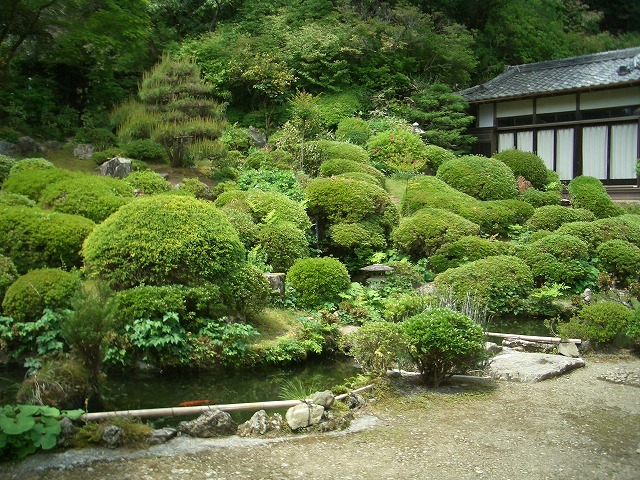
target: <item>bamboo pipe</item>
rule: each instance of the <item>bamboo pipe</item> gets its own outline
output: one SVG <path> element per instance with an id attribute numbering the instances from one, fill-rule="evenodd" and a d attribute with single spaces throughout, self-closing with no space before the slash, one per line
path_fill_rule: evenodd
<path id="1" fill-rule="evenodd" d="M 579 339 L 563 339 L 559 337 L 554 337 L 536 336 L 524 335 L 512 334 L 489 332 L 485 332 L 486 336 L 502 338 L 511 338 L 524 340 L 528 341 L 539 342 L 555 343 L 570 342 L 576 344 L 581 344 L 583 340 Z"/>
<path id="2" fill-rule="evenodd" d="M 287 400 L 283 401 L 275 401 L 244 403 L 213 405 L 205 405 L 189 407 L 173 407 L 149 409 L 127 410 L 104 412 L 95 412 L 83 414 L 80 419 L 86 421 L 97 421 L 119 416 L 134 416 L 140 418 L 152 418 L 166 416 L 179 416 L 194 415 L 215 410 L 230 411 L 262 410 L 292 407 L 304 402 L 300 400 Z M 359 393 L 373 388 L 372 384 L 352 391 L 351 393 Z M 336 395 L 336 400 L 344 400 L 349 394 Z"/>

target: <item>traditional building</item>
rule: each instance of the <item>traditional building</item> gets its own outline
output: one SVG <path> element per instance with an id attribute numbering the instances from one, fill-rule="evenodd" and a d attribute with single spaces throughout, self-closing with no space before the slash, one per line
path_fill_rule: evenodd
<path id="1" fill-rule="evenodd" d="M 558 60 L 508 67 L 504 73 L 486 83 L 458 92 L 469 102 L 472 114 L 476 117 L 475 126 L 470 132 L 478 138 L 474 152 L 488 155 L 511 148 L 538 153 L 549 168 L 557 171 L 562 180 L 570 180 L 579 175 L 598 177 L 605 184 L 631 184 L 636 182 L 636 163 L 640 155 L 640 47 L 593 54 Z"/>

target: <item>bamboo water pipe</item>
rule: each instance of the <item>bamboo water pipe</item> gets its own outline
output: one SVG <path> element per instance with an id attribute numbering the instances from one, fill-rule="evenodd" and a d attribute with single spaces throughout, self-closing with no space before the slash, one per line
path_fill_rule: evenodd
<path id="1" fill-rule="evenodd" d="M 304 402 L 300 400 L 285 400 L 283 401 L 273 401 L 229 404 L 211 405 L 204 405 L 188 407 L 173 407 L 149 409 L 129 410 L 85 413 L 79 419 L 86 421 L 97 421 L 119 416 L 132 416 L 140 418 L 153 418 L 167 416 L 183 416 L 200 414 L 208 411 L 219 410 L 230 412 L 234 411 L 259 410 L 264 410 L 282 408 L 289 408 Z M 358 393 L 369 390 L 374 386 L 371 384 L 355 390 L 349 393 Z M 344 400 L 350 394 L 342 394 L 335 397 L 337 401 Z"/>
<path id="2" fill-rule="evenodd" d="M 486 336 L 502 338 L 511 338 L 518 339 L 535 342 L 557 343 L 568 342 L 576 344 L 581 344 L 583 340 L 579 339 L 563 339 L 559 337 L 532 336 L 528 335 L 509 334 L 505 333 L 485 332 Z"/>

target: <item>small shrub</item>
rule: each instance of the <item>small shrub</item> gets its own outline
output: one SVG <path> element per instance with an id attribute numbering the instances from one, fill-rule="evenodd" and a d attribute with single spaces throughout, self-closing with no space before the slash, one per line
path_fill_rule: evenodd
<path id="1" fill-rule="evenodd" d="M 75 144 L 92 144 L 96 150 L 103 150 L 116 144 L 117 140 L 115 134 L 106 128 L 82 128 L 76 132 L 74 139 Z"/>
<path id="2" fill-rule="evenodd" d="M 346 268 L 339 260 L 329 257 L 309 258 L 297 260 L 289 270 L 286 279 L 288 284 L 294 288 L 302 305 L 311 308 L 318 307 L 328 302 L 339 302 L 339 294 L 347 290 L 350 284 L 350 278 Z"/>
<path id="3" fill-rule="evenodd" d="M 56 168 L 53 163 L 43 158 L 24 158 L 26 159 L 19 160 L 11 167 L 10 174 L 14 174 L 26 170 L 37 169 L 41 169 Z"/>
<path id="4" fill-rule="evenodd" d="M 142 191 L 146 195 L 151 195 L 168 191 L 172 188 L 170 183 L 158 173 L 148 170 L 150 171 L 141 171 L 133 172 L 122 180 L 133 189 Z"/>
<path id="5" fill-rule="evenodd" d="M 35 321 L 41 317 L 45 308 L 56 309 L 68 307 L 72 296 L 81 284 L 77 275 L 58 269 L 37 269 L 20 276 L 6 291 L 2 305 L 4 314 L 12 317 L 15 321 L 22 322 Z"/>
<path id="6" fill-rule="evenodd" d="M 609 273 L 615 276 L 621 283 L 630 282 L 636 282 L 640 281 L 640 248 L 624 240 L 608 240 L 597 247 L 596 254 L 600 261 L 600 265 Z"/>
<path id="7" fill-rule="evenodd" d="M 522 201 L 529 203 L 535 208 L 551 205 L 554 206 L 560 205 L 562 197 L 562 192 L 557 190 L 547 191 L 543 191 L 532 188 L 527 188 L 518 198 Z"/>
<path id="8" fill-rule="evenodd" d="M 6 256 L 0 255 L 0 305 L 1 305 L 6 291 L 9 286 L 18 278 L 18 272 L 12 260 Z"/>
<path id="9" fill-rule="evenodd" d="M 319 173 L 321 176 L 328 177 L 334 176 L 350 172 L 358 172 L 368 174 L 376 179 L 376 184 L 382 187 L 384 184 L 384 175 L 374 167 L 368 164 L 341 159 L 333 159 L 323 162 L 320 166 Z"/>
<path id="10" fill-rule="evenodd" d="M 395 364 L 397 364 L 400 358 L 406 355 L 406 340 L 404 337 L 401 324 L 382 321 L 366 323 L 354 333 L 350 339 L 351 344 L 350 353 L 366 372 L 376 375 L 384 375 Z"/>
<path id="11" fill-rule="evenodd" d="M 594 177 L 580 176 L 573 179 L 568 186 L 568 192 L 571 203 L 574 208 L 583 208 L 592 211 L 597 218 L 615 217 L 624 214 L 624 210 L 618 205 L 613 202 L 600 181 Z"/>
<path id="12" fill-rule="evenodd" d="M 428 260 L 429 268 L 435 273 L 440 273 L 450 268 L 454 268 L 468 262 L 477 260 L 491 256 L 502 255 L 506 254 L 507 248 L 505 243 L 475 236 L 464 236 L 455 241 L 442 245 Z"/>
<path id="13" fill-rule="evenodd" d="M 507 313 L 512 314 L 518 312 L 522 305 L 522 301 L 528 296 L 533 287 L 533 277 L 530 267 L 521 259 L 511 256 L 492 256 L 465 264 L 459 267 L 450 269 L 436 276 L 434 281 L 437 288 L 446 296 L 450 293 L 453 300 L 462 304 L 465 300 L 467 295 L 474 297 L 476 302 L 487 307 L 488 313 L 493 314 Z"/>
<path id="14" fill-rule="evenodd" d="M 447 161 L 438 168 L 437 177 L 458 190 L 480 200 L 495 200 L 516 198 L 517 192 L 515 178 L 511 170 L 502 162 L 481 156 L 469 155 Z"/>
<path id="15" fill-rule="evenodd" d="M 408 254 L 415 260 L 433 255 L 437 249 L 446 243 L 450 243 L 468 235 L 476 235 L 480 232 L 478 225 L 460 216 L 445 210 L 433 208 L 423 208 L 410 217 L 406 217 L 401 220 L 400 225 L 391 233 L 395 248 L 402 253 Z"/>
<path id="16" fill-rule="evenodd" d="M 370 138 L 367 144 L 367 148 L 373 164 L 385 173 L 404 172 L 420 172 L 425 168 L 428 158 L 423 141 L 420 136 L 408 131 L 398 129 L 379 133 Z"/>
<path id="17" fill-rule="evenodd" d="M 385 237 L 381 231 L 376 231 L 375 226 L 363 223 L 339 223 L 333 225 L 329 228 L 328 235 L 332 242 L 337 246 L 346 249 L 352 249 L 358 247 L 370 247 L 375 250 L 383 250 L 387 244 Z"/>
<path id="18" fill-rule="evenodd" d="M 342 159 L 354 161 L 360 163 L 370 163 L 369 155 L 363 147 L 351 143 L 325 140 L 320 140 L 306 142 L 304 148 L 304 171 L 313 176 L 317 176 L 320 165 L 326 161 L 333 159 Z"/>
<path id="19" fill-rule="evenodd" d="M 48 186 L 61 181 L 68 181 L 77 177 L 80 174 L 55 167 L 39 168 L 25 168 L 15 169 L 23 162 L 21 161 L 14 166 L 10 175 L 4 182 L 2 187 L 5 192 L 13 193 L 23 195 L 37 202 L 39 200 L 42 193 Z"/>
<path id="20" fill-rule="evenodd" d="M 537 155 L 533 153 L 521 151 L 514 149 L 510 149 L 493 155 L 493 158 L 506 164 L 512 171 L 516 179 L 521 176 L 530 181 L 534 188 L 541 190 L 548 184 L 547 180 L 548 176 L 546 166 L 543 160 Z"/>
<path id="21" fill-rule="evenodd" d="M 0 184 L 8 177 L 12 167 L 17 163 L 17 160 L 11 157 L 4 155 L 0 154 Z"/>
<path id="22" fill-rule="evenodd" d="M 21 206 L 34 207 L 36 206 L 36 202 L 25 196 L 20 194 L 14 193 L 10 193 L 0 189 L 0 205 L 5 206 Z"/>
<path id="23" fill-rule="evenodd" d="M 383 299 L 383 306 L 382 313 L 384 319 L 390 322 L 401 322 L 412 316 L 419 314 L 432 307 L 433 297 L 422 294 L 414 290 L 406 292 L 394 292 Z"/>
<path id="24" fill-rule="evenodd" d="M 483 234 L 492 235 L 497 234 L 504 237 L 508 236 L 511 225 L 522 225 L 533 215 L 534 209 L 530 204 L 514 199 L 508 199 L 506 200 L 493 200 L 480 202 L 463 209 L 460 215 L 465 217 L 478 224 Z"/>
<path id="25" fill-rule="evenodd" d="M 430 144 L 425 146 L 425 150 L 427 157 L 427 165 L 433 173 L 436 173 L 441 165 L 448 161 L 456 158 L 454 153 L 442 147 L 435 145 Z"/>
<path id="26" fill-rule="evenodd" d="M 347 142 L 362 146 L 366 145 L 367 142 L 371 136 L 372 132 L 367 122 L 360 118 L 343 118 L 338 124 L 335 134 L 337 141 Z"/>
<path id="27" fill-rule="evenodd" d="M 257 244 L 260 227 L 255 223 L 251 214 L 239 209 L 233 208 L 232 203 L 221 209 L 222 212 L 238 233 L 240 239 L 247 250 L 250 250 Z"/>
<path id="28" fill-rule="evenodd" d="M 167 157 L 163 146 L 151 139 L 144 139 L 142 140 L 135 140 L 124 144 L 120 147 L 125 157 L 149 163 L 167 163 Z"/>
<path id="29" fill-rule="evenodd" d="M 257 170 L 245 170 L 241 172 L 236 180 L 237 187 L 243 190 L 250 190 L 257 189 L 263 191 L 273 191 L 282 194 L 295 201 L 301 201 L 303 197 L 303 193 L 302 186 L 296 177 L 295 173 L 291 170 L 263 169 Z"/>
<path id="30" fill-rule="evenodd" d="M 552 231 L 557 230 L 562 224 L 581 221 L 589 222 L 595 220 L 595 217 L 591 211 L 580 208 L 569 208 L 558 205 L 548 205 L 537 208 L 529 219 L 526 224 L 532 231 L 541 230 L 548 230 Z"/>
<path id="31" fill-rule="evenodd" d="M 305 233 L 296 227 L 293 223 L 281 222 L 280 223 L 264 225 L 260 229 L 257 236 L 258 241 L 267 256 L 267 263 L 277 272 L 286 272 L 293 264 L 297 259 L 308 257 L 309 253 L 308 242 Z"/>
<path id="32" fill-rule="evenodd" d="M 435 308 L 409 318 L 404 323 L 404 332 L 408 340 L 409 352 L 424 380 L 428 385 L 436 387 L 456 373 L 465 373 L 470 370 L 478 368 L 485 356 L 484 337 L 482 328 L 476 324 L 467 316 L 446 308 Z"/>
<path id="33" fill-rule="evenodd" d="M 221 290 L 225 305 L 229 316 L 233 316 L 245 320 L 255 316 L 263 310 L 267 305 L 271 290 L 269 283 L 260 270 L 249 264 L 245 264 L 240 268 L 236 269 L 226 281 L 221 286 Z"/>
<path id="34" fill-rule="evenodd" d="M 601 344 L 611 343 L 617 337 L 624 333 L 630 321 L 633 312 L 628 308 L 618 302 L 605 301 L 585 306 L 569 322 L 559 324 L 557 328 L 560 335 L 564 338 L 579 338 Z"/>
<path id="35" fill-rule="evenodd" d="M 335 176 L 337 177 L 352 180 L 364 182 L 383 187 L 383 183 L 380 182 L 380 180 L 369 174 L 361 172 L 347 172 Z"/>

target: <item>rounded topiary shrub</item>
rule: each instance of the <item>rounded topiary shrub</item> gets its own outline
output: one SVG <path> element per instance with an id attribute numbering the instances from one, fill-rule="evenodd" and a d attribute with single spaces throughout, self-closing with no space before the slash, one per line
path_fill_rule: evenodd
<path id="1" fill-rule="evenodd" d="M 97 223 L 101 222 L 121 207 L 133 199 L 133 187 L 118 179 L 107 177 L 100 177 L 92 175 L 79 175 L 75 177 L 55 182 L 43 190 L 40 196 L 39 203 L 44 209 L 51 209 L 58 212 L 82 216 Z"/>
<path id="2" fill-rule="evenodd" d="M 478 303 L 487 307 L 488 313 L 495 314 L 507 313 L 512 314 L 522 306 L 522 302 L 529 294 L 533 287 L 533 277 L 530 267 L 518 257 L 501 255 L 480 259 L 446 271 L 437 275 L 434 281 L 437 288 L 445 295 L 451 295 L 454 300 L 464 302 L 469 294 Z"/>
<path id="3" fill-rule="evenodd" d="M 603 243 L 597 247 L 596 254 L 600 261 L 600 264 L 604 270 L 613 275 L 621 282 L 629 281 L 630 282 L 636 282 L 640 281 L 640 248 L 633 244 L 624 240 L 610 240 Z"/>
<path id="4" fill-rule="evenodd" d="M 326 161 L 333 159 L 342 159 L 354 161 L 360 163 L 370 163 L 369 153 L 363 147 L 351 143 L 327 140 L 307 141 L 304 147 L 304 171 L 311 175 L 317 175 L 320 165 Z"/>
<path id="5" fill-rule="evenodd" d="M 529 188 L 520 194 L 519 199 L 530 204 L 535 208 L 537 208 L 548 205 L 560 205 L 562 197 L 562 193 L 561 190 L 556 190 L 544 191 L 533 188 Z"/>
<path id="6" fill-rule="evenodd" d="M 433 173 L 436 173 L 441 165 L 448 161 L 456 158 L 454 153 L 442 147 L 435 145 L 430 144 L 425 146 L 425 150 L 427 158 L 427 165 Z"/>
<path id="7" fill-rule="evenodd" d="M 414 260 L 433 255 L 442 245 L 455 241 L 464 236 L 480 234 L 478 225 L 460 216 L 442 209 L 424 208 L 411 216 L 401 219 L 400 225 L 391 233 L 395 248 L 399 251 L 409 255 Z"/>
<path id="8" fill-rule="evenodd" d="M 333 176 L 349 172 L 357 172 L 364 173 L 376 178 L 378 185 L 383 186 L 384 184 L 384 174 L 371 165 L 342 159 L 333 159 L 322 163 L 319 170 L 319 174 L 322 176 L 327 177 Z"/>
<path id="9" fill-rule="evenodd" d="M 350 348 L 349 352 L 366 372 L 376 375 L 385 375 L 390 368 L 397 364 L 399 359 L 406 356 L 406 338 L 403 332 L 403 328 L 400 324 L 384 321 L 375 321 L 366 323 L 349 337 Z"/>
<path id="10" fill-rule="evenodd" d="M 36 206 L 36 202 L 25 196 L 20 194 L 6 192 L 0 189 L 0 206 L 21 206 L 34 207 Z"/>
<path id="11" fill-rule="evenodd" d="M 18 277 L 18 273 L 16 268 L 13 262 L 10 258 L 0 254 L 0 303 L 1 305 L 5 293 L 7 289 Z"/>
<path id="12" fill-rule="evenodd" d="M 3 191 L 23 195 L 37 202 L 39 200 L 42 193 L 48 186 L 61 181 L 69 181 L 82 174 L 54 167 L 42 168 L 32 168 L 16 169 L 22 162 L 18 162 L 13 168 L 11 174 L 7 177 L 2 186 Z"/>
<path id="13" fill-rule="evenodd" d="M 478 205 L 478 201 L 472 197 L 455 189 L 437 177 L 431 176 L 417 176 L 408 180 L 401 207 L 403 215 L 410 215 L 424 207 L 438 208 L 448 210 L 464 216 L 462 212 Z"/>
<path id="14" fill-rule="evenodd" d="M 83 242 L 95 226 L 94 222 L 81 216 L 50 212 L 46 212 L 36 208 L 20 207 L 2 207 L 0 211 L 0 253 L 11 258 L 20 273 L 25 273 L 30 270 L 45 267 L 69 269 L 82 266 L 82 258 L 80 253 Z"/>
<path id="15" fill-rule="evenodd" d="M 225 306 L 227 310 L 227 315 L 245 320 L 258 314 L 267 306 L 271 291 L 270 285 L 268 281 L 261 271 L 256 267 L 250 264 L 246 264 L 233 272 L 229 278 L 221 285 L 221 290 Z"/>
<path id="16" fill-rule="evenodd" d="M 462 373 L 479 368 L 485 356 L 484 335 L 482 328 L 474 323 L 470 318 L 463 314 L 446 308 L 434 308 L 409 318 L 403 323 L 403 329 L 406 336 L 410 354 L 424 380 L 428 385 L 436 387 L 454 374 Z"/>
<path id="17" fill-rule="evenodd" d="M 444 163 L 438 168 L 437 177 L 458 190 L 480 200 L 498 200 L 515 198 L 518 193 L 513 173 L 505 164 L 497 160 L 475 155 L 467 155 L 450 160 Z"/>
<path id="18" fill-rule="evenodd" d="M 381 183 L 381 181 L 373 176 L 366 173 L 360 172 L 347 172 L 335 176 L 337 177 L 344 178 L 352 180 L 364 182 L 379 186 L 384 188 L 384 178 Z"/>
<path id="19" fill-rule="evenodd" d="M 122 180 L 132 188 L 139 191 L 143 194 L 148 195 L 165 192 L 171 190 L 171 185 L 164 177 L 157 173 L 149 170 L 150 171 L 139 171 L 133 172 Z"/>
<path id="20" fill-rule="evenodd" d="M 442 245 L 433 255 L 428 258 L 428 263 L 430 270 L 437 274 L 450 268 L 454 268 L 466 263 L 491 256 L 502 255 L 507 254 L 508 246 L 503 242 L 488 239 L 475 236 L 465 236 L 455 241 Z"/>
<path id="21" fill-rule="evenodd" d="M 364 120 L 360 118 L 343 118 L 338 124 L 335 134 L 336 140 L 344 142 L 349 142 L 358 145 L 365 146 L 372 133 L 368 123 Z"/>
<path id="22" fill-rule="evenodd" d="M 542 190 L 547 183 L 548 176 L 546 166 L 543 160 L 537 155 L 533 153 L 521 151 L 515 149 L 511 149 L 495 154 L 493 158 L 506 164 L 512 171 L 516 179 L 521 176 L 530 181 L 534 188 Z"/>
<path id="23" fill-rule="evenodd" d="M 294 288 L 301 304 L 308 308 L 319 307 L 328 302 L 339 302 L 341 294 L 348 289 L 350 284 L 350 278 L 346 268 L 339 260 L 329 257 L 309 258 L 297 260 L 287 273 L 286 280 L 287 284 Z"/>
<path id="24" fill-rule="evenodd" d="M 640 215 L 629 214 L 625 214 L 620 216 L 608 218 L 601 218 L 591 223 L 599 233 L 600 237 L 603 241 L 615 239 L 622 239 L 640 247 Z"/>
<path id="25" fill-rule="evenodd" d="M 595 220 L 594 214 L 588 210 L 580 208 L 569 208 L 558 205 L 550 205 L 537 208 L 531 217 L 525 224 L 533 231 L 540 230 L 549 230 L 553 231 L 557 229 L 562 225 L 566 223 L 582 221 L 589 222 Z"/>
<path id="26" fill-rule="evenodd" d="M 250 250 L 258 241 L 258 237 L 260 228 L 253 220 L 253 218 L 250 213 L 238 209 L 232 208 L 232 204 L 227 207 L 221 208 L 221 211 L 227 218 L 238 233 L 239 237 L 247 250 Z"/>
<path id="27" fill-rule="evenodd" d="M 55 309 L 67 307 L 72 296 L 81 284 L 79 277 L 75 274 L 58 269 L 35 269 L 19 277 L 6 291 L 2 306 L 4 314 L 11 317 L 16 321 L 21 322 L 36 321 L 41 317 L 45 308 Z"/>
<path id="28" fill-rule="evenodd" d="M 604 241 L 603 233 L 595 224 L 595 222 L 580 221 L 576 222 L 564 223 L 554 233 L 565 235 L 570 235 L 579 238 L 589 245 L 590 249 L 594 250 L 598 245 Z"/>
<path id="29" fill-rule="evenodd" d="M 514 199 L 509 199 L 505 200 L 499 200 L 479 201 L 475 204 L 467 205 L 460 209 L 460 215 L 478 224 L 483 234 L 507 236 L 512 225 L 522 225 L 533 215 L 534 209 L 530 204 Z"/>
<path id="30" fill-rule="evenodd" d="M 308 241 L 304 232 L 297 228 L 294 224 L 287 222 L 282 222 L 274 224 L 268 224 L 261 227 L 257 236 L 258 241 L 267 256 L 267 262 L 275 272 L 286 272 L 293 264 L 297 259 L 308 257 L 309 255 Z"/>
<path id="31" fill-rule="evenodd" d="M 160 195 L 140 198 L 124 206 L 96 228 L 85 241 L 83 251 L 86 266 L 92 274 L 106 280 L 114 289 L 124 289 L 143 284 L 150 285 L 220 283 L 244 262 L 245 250 L 236 231 L 224 215 L 209 202 L 184 196 Z"/>
<path id="32" fill-rule="evenodd" d="M 606 344 L 611 342 L 618 336 L 624 333 L 633 314 L 632 310 L 617 302 L 605 301 L 585 306 L 582 310 L 567 323 L 562 323 L 558 325 L 558 333 L 564 338 L 578 338 L 591 341 L 600 344 Z"/>
<path id="33" fill-rule="evenodd" d="M 573 179 L 568 186 L 568 191 L 570 200 L 573 207 L 578 208 L 583 208 L 592 211 L 597 218 L 615 217 L 624 214 L 624 209 L 612 201 L 601 182 L 597 178 L 586 176 L 580 176 Z"/>
<path id="34" fill-rule="evenodd" d="M 420 136 L 406 130 L 398 129 L 379 133 L 370 138 L 367 144 L 367 148 L 372 162 L 376 167 L 386 173 L 401 172 L 418 172 L 423 170 L 427 164 L 428 158 L 423 141 Z"/>
<path id="35" fill-rule="evenodd" d="M 11 157 L 4 155 L 0 154 L 0 184 L 7 178 L 12 168 L 15 164 L 17 160 Z"/>
<path id="36" fill-rule="evenodd" d="M 369 247 L 376 250 L 382 250 L 388 245 L 382 232 L 373 225 L 362 223 L 339 223 L 332 225 L 329 229 L 329 237 L 334 245 L 348 250 L 355 248 Z"/>
<path id="37" fill-rule="evenodd" d="M 11 168 L 10 173 L 17 173 L 24 170 L 37 169 L 56 168 L 53 163 L 43 158 L 26 158 L 16 162 Z"/>
<path id="38" fill-rule="evenodd" d="M 166 153 L 162 145 L 150 139 L 143 139 L 141 140 L 135 140 L 121 146 L 125 156 L 129 158 L 151 163 L 166 163 L 167 159 Z"/>

